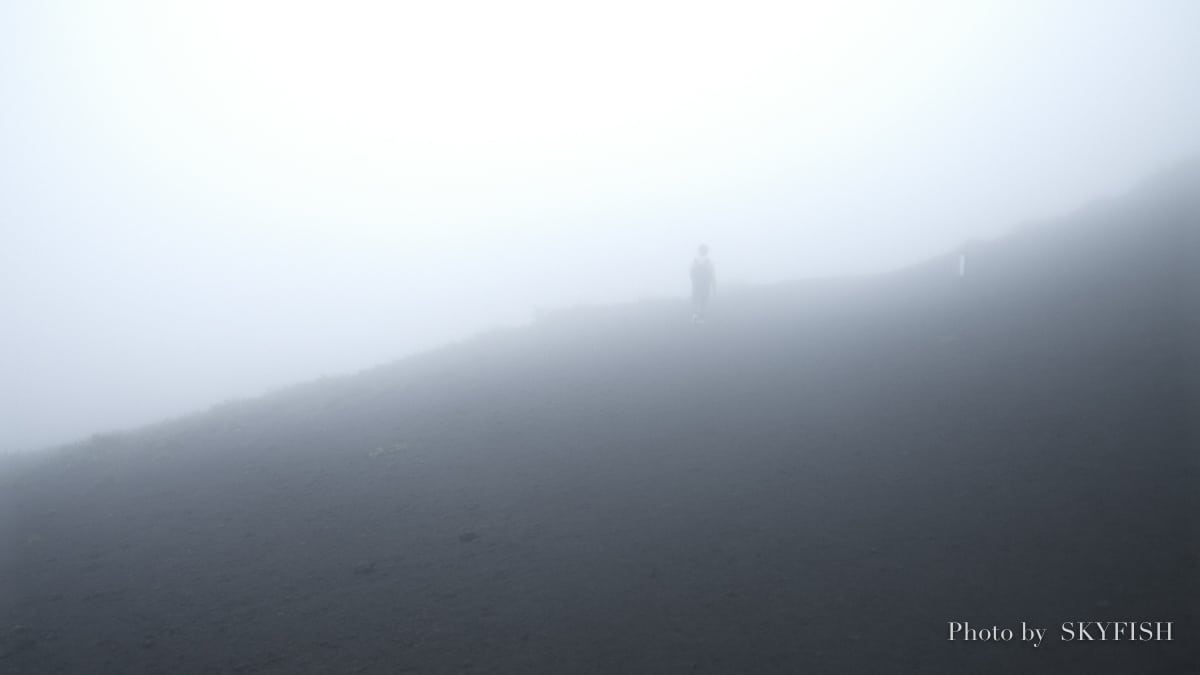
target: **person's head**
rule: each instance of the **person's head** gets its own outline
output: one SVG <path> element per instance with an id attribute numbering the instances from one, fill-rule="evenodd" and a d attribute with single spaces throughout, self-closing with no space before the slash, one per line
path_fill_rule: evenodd
<path id="1" fill-rule="evenodd" d="M 708 246 L 705 244 L 701 244 L 698 248 L 698 255 L 701 257 L 707 257 L 708 253 Z"/>

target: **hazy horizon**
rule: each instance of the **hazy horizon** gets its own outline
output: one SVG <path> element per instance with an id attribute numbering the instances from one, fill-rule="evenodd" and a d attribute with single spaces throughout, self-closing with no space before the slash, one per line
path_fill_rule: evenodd
<path id="1" fill-rule="evenodd" d="M 918 262 L 974 237 L 993 237 L 1020 223 L 1057 218 L 1100 198 L 1120 195 L 1159 170 L 1200 152 L 1198 4 L 1186 2 L 856 2 L 821 5 L 646 2 L 589 6 L 542 2 L 451 6 L 365 2 L 141 2 L 13 4 L 0 9 L 4 214 L 0 450 L 30 449 L 147 423 L 326 375 L 353 372 L 496 326 L 525 322 L 540 308 L 686 295 L 686 267 L 697 243 L 709 243 L 723 284 L 878 272 Z"/>

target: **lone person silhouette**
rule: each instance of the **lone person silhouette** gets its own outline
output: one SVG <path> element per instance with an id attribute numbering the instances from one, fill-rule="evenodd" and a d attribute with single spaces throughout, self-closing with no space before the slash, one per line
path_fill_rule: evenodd
<path id="1" fill-rule="evenodd" d="M 708 245 L 699 245 L 696 258 L 692 261 L 690 272 L 692 287 L 693 323 L 700 323 L 704 322 L 710 297 L 715 290 L 715 270 L 713 262 L 708 258 Z"/>

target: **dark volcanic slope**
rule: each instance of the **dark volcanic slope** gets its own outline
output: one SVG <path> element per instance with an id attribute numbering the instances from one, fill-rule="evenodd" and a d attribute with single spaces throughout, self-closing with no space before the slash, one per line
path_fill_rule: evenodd
<path id="1" fill-rule="evenodd" d="M 780 286 L 723 298 L 710 325 L 690 326 L 682 302 L 574 312 L 348 378 L 327 380 L 141 431 L 104 437 L 8 468 L 1 486 L 8 547 L 0 561 L 5 594 L 0 610 L 0 669 L 9 672 L 813 673 L 920 672 L 1183 673 L 1197 670 L 1197 473 L 1195 420 L 1195 206 L 1151 193 L 1060 224 L 970 249 L 967 279 L 954 278 L 952 259 L 873 279 Z M 1062 643 L 1056 626 L 1064 620 L 1174 620 L 1171 643 Z M 1044 645 L 946 642 L 947 621 L 1051 628 Z"/>

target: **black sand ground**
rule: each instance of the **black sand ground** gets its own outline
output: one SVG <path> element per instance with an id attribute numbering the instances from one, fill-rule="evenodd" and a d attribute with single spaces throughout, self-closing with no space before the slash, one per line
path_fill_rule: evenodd
<path id="1" fill-rule="evenodd" d="M 1195 227 L 1197 210 L 1152 196 L 1083 212 L 1074 220 L 971 249 L 966 279 L 954 277 L 954 257 L 872 279 L 787 285 L 726 295 L 708 326 L 687 325 L 681 302 L 563 313 L 526 329 L 498 333 L 348 378 L 326 380 L 152 428 L 103 437 L 11 464 L 0 478 L 5 532 L 0 610 L 0 671 L 16 673 L 366 672 L 397 673 L 1200 673 L 1195 380 Z M 1061 642 L 1061 621 L 1173 621 L 1173 642 Z M 1045 644 L 947 642 L 949 622 L 1050 628 Z"/>

